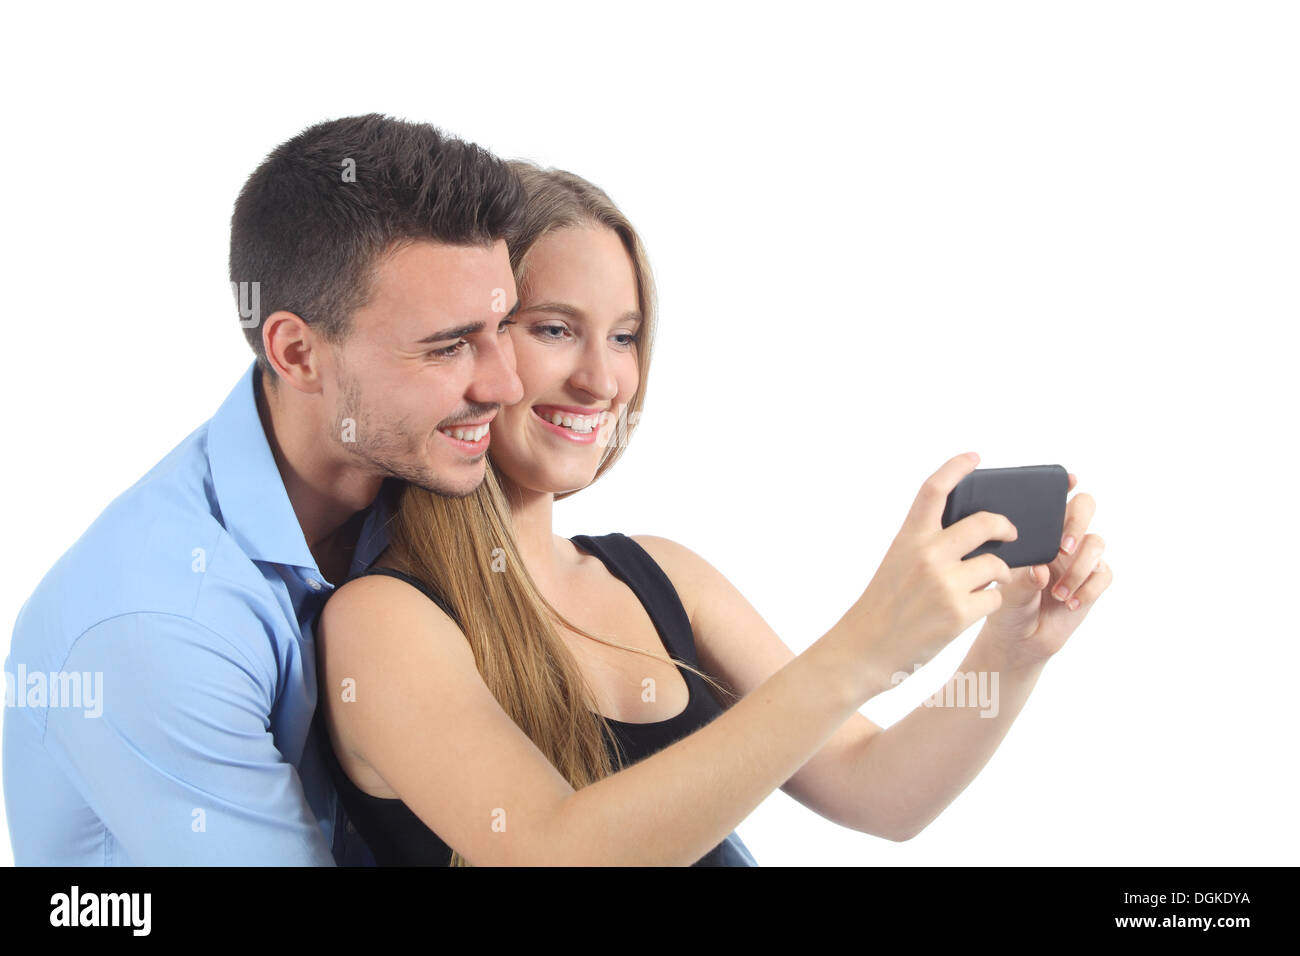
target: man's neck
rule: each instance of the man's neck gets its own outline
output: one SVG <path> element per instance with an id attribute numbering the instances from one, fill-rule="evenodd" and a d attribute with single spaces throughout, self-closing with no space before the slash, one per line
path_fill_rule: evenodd
<path id="1" fill-rule="evenodd" d="M 372 504 L 383 483 L 382 476 L 364 473 L 331 457 L 332 443 L 322 440 L 316 423 L 305 408 L 295 408 L 291 395 L 273 395 L 263 387 L 259 373 L 254 376 L 256 404 L 260 420 L 293 509 L 318 568 L 332 583 L 346 576 L 361 525 L 359 513 Z M 281 384 L 281 393 L 290 388 Z"/>

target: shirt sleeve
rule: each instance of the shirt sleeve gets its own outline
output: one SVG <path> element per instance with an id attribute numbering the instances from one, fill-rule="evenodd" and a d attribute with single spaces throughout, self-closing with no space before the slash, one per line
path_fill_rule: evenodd
<path id="1" fill-rule="evenodd" d="M 160 613 L 130 613 L 96 624 L 78 639 L 61 671 L 81 673 L 83 686 L 101 687 L 94 707 L 48 707 L 44 745 L 111 833 L 132 865 L 336 865 L 327 842 L 304 795 L 298 773 L 278 749 L 270 728 L 275 699 L 273 660 L 261 669 L 218 633 L 185 617 Z"/>

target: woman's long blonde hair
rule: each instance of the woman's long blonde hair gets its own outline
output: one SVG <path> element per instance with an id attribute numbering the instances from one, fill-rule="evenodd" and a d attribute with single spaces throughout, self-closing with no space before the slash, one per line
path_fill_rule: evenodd
<path id="1" fill-rule="evenodd" d="M 507 497 L 489 459 L 484 482 L 466 498 L 447 498 L 410 484 L 394 485 L 395 506 L 385 558 L 444 597 L 470 644 L 480 675 L 501 706 L 576 790 L 615 772 L 604 740 L 613 733 L 573 655 L 560 636 L 559 626 L 601 643 L 681 666 L 699 675 L 726 697 L 736 696 L 700 670 L 681 661 L 597 636 L 567 621 L 540 592 L 516 550 Z M 523 226 L 510 242 L 511 265 L 522 301 L 527 289 L 528 254 L 538 241 L 555 230 L 590 225 L 609 227 L 622 239 L 635 272 L 642 322 L 636 349 L 640 383 L 616 423 L 615 439 L 608 443 L 592 480 L 603 475 L 618 458 L 639 417 L 644 400 L 655 316 L 655 291 L 647 258 L 636 231 L 600 188 L 571 173 L 516 160 L 510 164 L 526 185 L 527 203 Z M 452 866 L 470 865 L 453 849 Z"/>

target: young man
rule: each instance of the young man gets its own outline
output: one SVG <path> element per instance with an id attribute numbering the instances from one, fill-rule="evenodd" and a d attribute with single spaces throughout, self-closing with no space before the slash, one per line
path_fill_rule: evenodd
<path id="1" fill-rule="evenodd" d="M 313 622 L 329 591 L 368 567 L 387 544 L 384 526 L 400 479 L 446 495 L 468 495 L 484 477 L 486 440 L 473 438 L 500 408 L 522 396 L 506 326 L 517 300 L 504 239 L 517 222 L 523 191 L 504 163 L 476 146 L 445 136 L 433 127 L 369 115 L 316 124 L 274 150 L 244 184 L 232 218 L 230 273 L 244 330 L 256 357 L 217 412 L 111 504 L 45 576 L 19 613 L 5 670 L 11 686 L 4 723 L 4 793 L 15 862 L 20 865 L 315 864 L 366 862 L 320 761 Z"/>

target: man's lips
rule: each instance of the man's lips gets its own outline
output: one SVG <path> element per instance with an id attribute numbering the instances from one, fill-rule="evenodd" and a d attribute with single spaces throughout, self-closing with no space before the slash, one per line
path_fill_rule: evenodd
<path id="1" fill-rule="evenodd" d="M 497 416 L 497 412 L 491 415 L 476 421 L 464 422 L 457 423 L 445 426 L 440 426 L 440 430 L 443 428 L 449 429 L 474 427 L 485 424 L 490 424 Z"/>
<path id="2" fill-rule="evenodd" d="M 481 452 L 487 448 L 490 442 L 490 424 L 495 418 L 496 414 L 475 422 L 467 422 L 438 428 L 437 431 L 462 450 L 474 453 Z"/>

